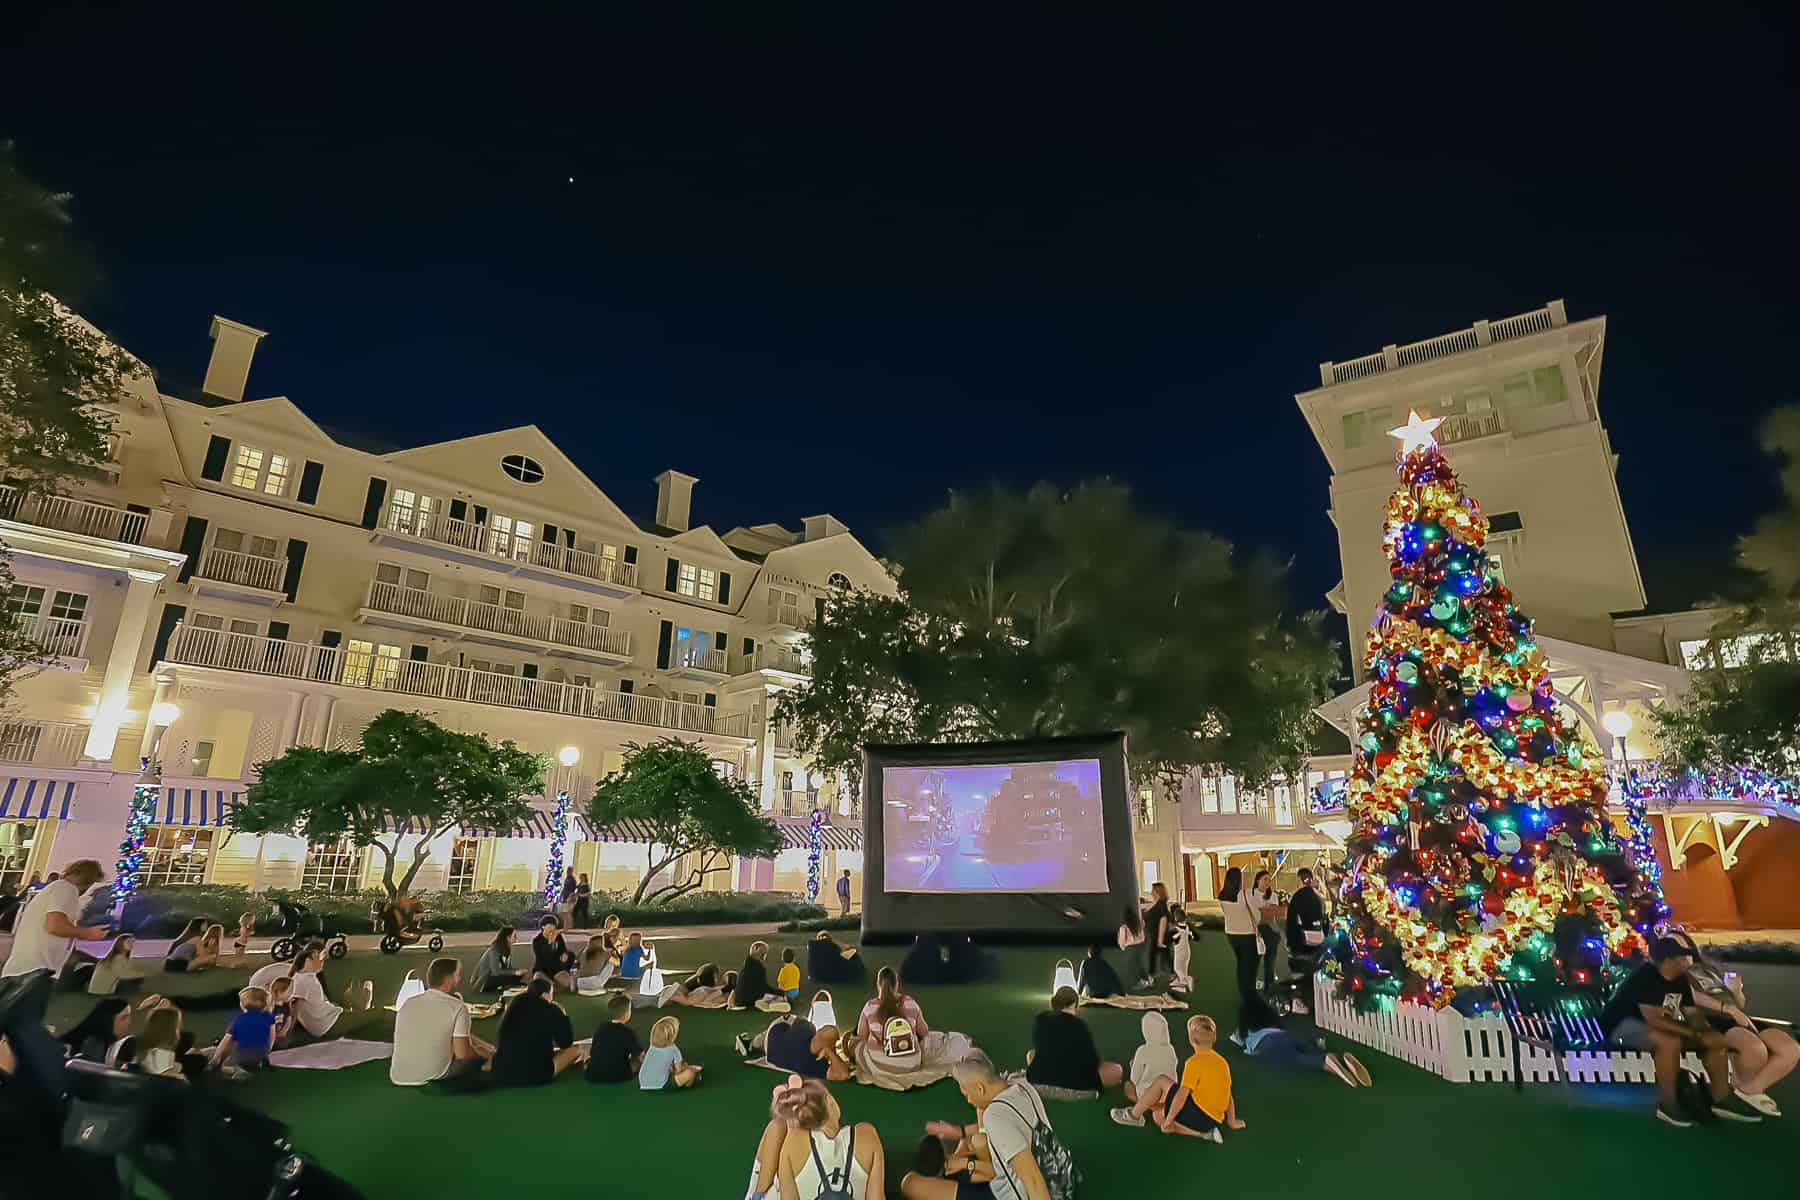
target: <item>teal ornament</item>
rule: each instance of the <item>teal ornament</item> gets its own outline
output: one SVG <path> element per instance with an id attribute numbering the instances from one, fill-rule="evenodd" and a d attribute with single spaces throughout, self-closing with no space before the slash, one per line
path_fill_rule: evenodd
<path id="1" fill-rule="evenodd" d="M 1515 854 L 1520 850 L 1522 842 L 1518 833 L 1513 830 L 1508 829 L 1499 831 L 1494 835 L 1495 847 L 1499 853 L 1507 855 Z"/>
<path id="2" fill-rule="evenodd" d="M 1439 620 L 1447 620 L 1456 615 L 1459 608 L 1459 603 L 1455 598 L 1440 596 L 1431 603 L 1429 610 L 1432 616 Z"/>
<path id="3" fill-rule="evenodd" d="M 1417 665 L 1410 661 L 1402 661 L 1395 669 L 1394 674 L 1399 682 L 1410 685 L 1416 682 L 1419 674 Z"/>
<path id="4" fill-rule="evenodd" d="M 1380 749 L 1381 741 L 1379 736 L 1373 732 L 1369 732 L 1364 734 L 1360 740 L 1360 743 L 1363 749 L 1372 753 Z"/>

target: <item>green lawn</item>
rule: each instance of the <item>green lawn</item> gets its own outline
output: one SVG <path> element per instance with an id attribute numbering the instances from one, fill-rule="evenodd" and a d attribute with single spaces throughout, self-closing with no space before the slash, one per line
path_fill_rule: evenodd
<path id="1" fill-rule="evenodd" d="M 1464 1198 L 1588 1193 L 1682 1195 L 1709 1191 L 1725 1180 L 1740 1195 L 1788 1195 L 1794 1131 L 1800 1130 L 1800 1087 L 1792 1077 L 1775 1094 L 1792 1116 L 1760 1125 L 1672 1130 L 1653 1121 L 1647 1087 L 1577 1087 L 1572 1103 L 1556 1088 L 1452 1084 L 1371 1051 L 1359 1051 L 1377 1080 L 1373 1090 L 1355 1092 L 1324 1073 L 1302 1077 L 1273 1074 L 1224 1044 L 1233 1065 L 1240 1111 L 1250 1126 L 1221 1147 L 1112 1125 L 1104 1103 L 1050 1105 L 1052 1120 L 1086 1172 L 1091 1197 L 1268 1192 L 1280 1196 L 1323 1190 L 1421 1195 L 1429 1188 Z M 760 1014 L 681 1010 L 685 1055 L 708 1066 L 705 1085 L 692 1093 L 643 1095 L 630 1086 L 596 1087 L 573 1075 L 544 1088 L 454 1097 L 389 1086 L 384 1062 L 341 1072 L 273 1071 L 242 1087 L 243 1096 L 291 1124 L 296 1144 L 376 1198 L 428 1195 L 447 1200 L 533 1195 L 558 1179 L 582 1194 L 737 1197 L 741 1192 L 775 1075 L 741 1065 L 730 1045 L 733 1034 L 765 1024 Z M 1056 950 L 1005 949 L 998 981 L 973 987 L 919 989 L 917 996 L 934 1028 L 966 1030 L 1003 1066 L 1022 1065 L 1032 1014 L 1044 1005 Z M 895 1184 L 927 1119 L 969 1115 L 952 1081 L 903 1095 L 846 1083 L 836 1090 L 848 1118 L 870 1121 L 882 1132 Z M 1222 937 L 1214 932 L 1196 946 L 1197 1008 L 1232 1026 L 1230 962 Z M 390 1002 L 406 969 L 424 970 L 429 954 L 411 949 L 391 958 L 360 953 L 327 968 L 334 985 L 360 973 L 377 979 L 378 1002 Z M 1761 1012 L 1800 1014 L 1800 967 L 1745 966 L 1746 983 Z M 1127 1062 L 1137 1043 L 1138 1013 L 1086 1010 L 1104 1055 Z M 661 940 L 662 959 L 682 967 L 741 958 L 743 942 Z M 153 979 L 171 992 L 223 989 L 246 971 Z M 600 1019 L 597 1000 L 567 997 L 579 1037 Z M 86 1009 L 86 997 L 57 996 L 50 1019 L 65 1026 Z M 208 1012 L 191 1024 L 204 1039 L 217 1034 L 228 1014 Z M 874 963 L 898 961 L 899 948 L 871 950 Z M 839 1015 L 855 1012 L 855 999 L 839 994 Z M 1181 1013 L 1170 1013 L 1179 1050 Z M 497 1020 L 476 1027 L 491 1040 Z"/>

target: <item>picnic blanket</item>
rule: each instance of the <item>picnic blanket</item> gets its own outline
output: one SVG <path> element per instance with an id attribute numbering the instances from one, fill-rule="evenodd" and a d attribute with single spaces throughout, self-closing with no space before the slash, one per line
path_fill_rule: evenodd
<path id="1" fill-rule="evenodd" d="M 858 1081 L 890 1090 L 903 1091 L 925 1086 L 949 1076 L 953 1065 L 968 1055 L 974 1047 L 971 1037 L 963 1033 L 932 1031 L 922 1039 L 920 1061 L 915 1068 L 896 1068 L 880 1054 L 871 1052 L 877 1046 L 873 1038 L 856 1046 L 855 1062 Z"/>
<path id="2" fill-rule="evenodd" d="M 728 1007 L 729 993 L 723 987 L 705 988 L 695 988 L 688 993 L 687 1007 L 707 1009 L 722 1009 Z M 668 1005 L 680 986 L 679 984 L 670 984 L 661 991 L 656 998 L 656 1005 L 660 1008 Z"/>
<path id="3" fill-rule="evenodd" d="M 768 1013 L 787 1013 L 791 1011 L 791 1005 L 785 996 L 765 996 L 758 999 L 754 1006 L 754 1010 Z M 751 1008 L 740 1006 L 728 1006 L 733 1012 L 749 1012 Z"/>
<path id="4" fill-rule="evenodd" d="M 1184 1010 L 1188 1008 L 1188 1003 L 1165 993 L 1161 995 L 1119 995 L 1100 998 L 1083 997 L 1080 1002 L 1084 1005 L 1100 1005 L 1132 1010 Z"/>
<path id="5" fill-rule="evenodd" d="M 343 1069 L 391 1057 L 394 1048 L 392 1043 L 349 1038 L 337 1038 L 272 1052 L 267 1060 L 275 1067 L 329 1070 Z"/>

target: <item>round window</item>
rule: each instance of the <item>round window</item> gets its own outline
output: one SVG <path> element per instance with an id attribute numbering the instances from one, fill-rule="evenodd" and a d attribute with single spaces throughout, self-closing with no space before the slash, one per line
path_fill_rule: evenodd
<path id="1" fill-rule="evenodd" d="M 542 481 L 544 477 L 544 468 L 535 460 L 525 455 L 515 454 L 503 457 L 501 464 L 503 471 L 509 476 L 521 482 L 532 484 Z"/>
<path id="2" fill-rule="evenodd" d="M 840 572 L 833 572 L 828 578 L 828 585 L 832 590 L 845 591 L 849 590 L 851 585 L 848 577 Z"/>

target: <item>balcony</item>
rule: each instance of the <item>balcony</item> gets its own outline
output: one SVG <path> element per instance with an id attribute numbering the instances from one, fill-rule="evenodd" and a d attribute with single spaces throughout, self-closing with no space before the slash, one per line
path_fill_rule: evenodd
<path id="1" fill-rule="evenodd" d="M 86 645 L 90 624 L 85 620 L 33 614 L 14 614 L 10 618 L 16 626 L 24 629 L 29 637 L 51 658 L 61 660 L 60 665 L 67 669 L 85 671 L 87 664 Z"/>
<path id="2" fill-rule="evenodd" d="M 435 663 L 385 658 L 344 649 L 182 625 L 175 627 L 165 659 L 169 663 L 234 671 L 423 698 L 465 701 L 544 713 L 648 726 L 684 732 L 742 738 L 749 737 L 749 713 L 720 713 L 715 707 L 593 689 L 565 683 Z"/>
<path id="3" fill-rule="evenodd" d="M 1531 336 L 1564 326 L 1567 322 L 1563 301 L 1557 300 L 1540 309 L 1494 321 L 1478 321 L 1471 327 L 1415 343 L 1385 346 L 1381 351 L 1347 362 L 1327 362 L 1319 365 L 1321 386 L 1327 387 L 1396 371 L 1409 366 L 1475 350 L 1485 346 Z"/>
<path id="4" fill-rule="evenodd" d="M 0 721 L 0 763 L 56 767 L 74 766 L 82 757 L 89 731 L 89 725 L 72 722 L 28 721 Z"/>
<path id="5" fill-rule="evenodd" d="M 371 623 L 451 633 L 466 640 L 501 646 L 524 645 L 531 649 L 573 653 L 573 657 L 608 665 L 628 664 L 632 655 L 630 632 L 551 616 L 530 616 L 518 610 L 374 580 L 362 616 Z"/>
<path id="6" fill-rule="evenodd" d="M 286 559 L 260 556 L 244 552 L 213 547 L 205 551 L 190 583 L 196 593 L 272 606 L 280 604 L 285 598 Z"/>
<path id="7" fill-rule="evenodd" d="M 728 653 L 722 649 L 702 649 L 692 646 L 676 645 L 671 652 L 669 671 L 674 677 L 706 682 L 716 682 L 728 677 Z"/>
<path id="8" fill-rule="evenodd" d="M 810 675 L 810 664 L 800 652 L 791 647 L 776 645 L 765 645 L 749 656 L 738 655 L 731 672 L 735 677 L 761 672 L 774 672 L 801 677 Z"/>
<path id="9" fill-rule="evenodd" d="M 778 791 L 775 806 L 772 811 L 778 816 L 809 818 L 813 810 L 823 800 L 820 793 L 795 790 Z M 828 811 L 827 816 L 828 822 L 830 815 Z"/>
<path id="10" fill-rule="evenodd" d="M 70 497 L 23 491 L 13 486 L 0 485 L 0 518 L 49 529 L 117 542 L 144 545 L 152 514 L 129 511 L 121 507 Z"/>
<path id="11" fill-rule="evenodd" d="M 428 544 L 436 555 L 489 568 L 505 573 L 574 587 L 615 598 L 626 598 L 637 594 L 637 566 L 567 546 L 515 536 L 486 526 L 436 513 L 424 514 L 389 506 L 384 524 L 373 532 L 376 542 L 416 549 Z"/>

